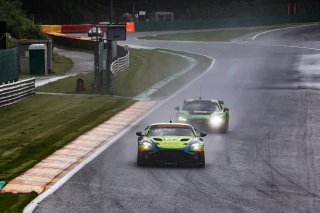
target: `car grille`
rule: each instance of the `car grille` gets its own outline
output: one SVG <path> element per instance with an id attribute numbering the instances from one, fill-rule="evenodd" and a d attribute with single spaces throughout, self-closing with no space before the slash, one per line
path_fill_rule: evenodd
<path id="1" fill-rule="evenodd" d="M 189 113 L 192 115 L 209 115 L 213 113 L 212 111 L 190 111 Z"/>
<path id="2" fill-rule="evenodd" d="M 193 155 L 185 152 L 184 151 L 174 150 L 161 150 L 149 156 L 149 159 L 157 161 L 173 162 L 186 161 L 194 161 L 198 159 L 198 154 Z"/>

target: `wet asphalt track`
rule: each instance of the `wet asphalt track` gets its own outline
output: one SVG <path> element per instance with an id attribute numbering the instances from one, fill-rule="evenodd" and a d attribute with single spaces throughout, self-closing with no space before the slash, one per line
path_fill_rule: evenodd
<path id="1" fill-rule="evenodd" d="M 142 41 L 130 40 L 131 43 L 196 52 L 216 58 L 215 66 L 206 74 L 138 124 L 132 130 L 75 175 L 52 195 L 39 204 L 35 212 L 320 212 L 320 90 L 296 89 L 295 85 L 300 81 L 296 66 L 301 55 L 320 53 L 316 50 L 269 45 L 271 43 L 316 47 L 320 47 L 319 26 L 311 27 L 278 31 L 258 38 L 254 41 L 239 43 L 198 43 Z M 230 132 L 225 135 L 212 134 L 205 138 L 206 167 L 204 169 L 194 168 L 140 168 L 136 166 L 136 139 L 135 132 L 142 129 L 151 122 L 168 121 L 170 114 L 174 114 L 174 107 L 180 105 L 185 98 L 198 97 L 200 85 L 204 98 L 217 98 L 225 101 L 225 105 L 230 108 Z"/>

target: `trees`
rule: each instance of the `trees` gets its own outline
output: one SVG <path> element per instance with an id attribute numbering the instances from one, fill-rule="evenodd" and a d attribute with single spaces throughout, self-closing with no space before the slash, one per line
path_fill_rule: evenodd
<path id="1" fill-rule="evenodd" d="M 287 15 L 288 2 L 297 2 L 298 13 L 312 13 L 320 11 L 320 0 L 200 0 L 138 0 L 114 0 L 114 7 L 115 17 L 120 19 L 123 13 L 131 13 L 141 11 L 145 11 L 149 14 L 156 11 L 169 11 L 175 13 L 175 19 L 204 19 L 237 17 L 256 16 L 260 16 Z M 109 6 L 110 0 L 49 0 L 23 0 L 23 8 L 27 10 L 29 14 L 34 16 L 37 23 L 52 24 L 63 24 L 92 23 L 100 21 L 105 21 L 109 20 L 110 9 Z"/>
<path id="2" fill-rule="evenodd" d="M 42 34 L 40 29 L 39 26 L 35 26 L 32 22 L 32 21 L 28 19 L 25 13 L 21 10 L 21 6 L 22 6 L 21 2 L 17 0 L 10 1 L 4 0 L 5 1 L 0 1 L 0 20 L 4 20 L 7 21 L 7 30 L 13 37 L 18 38 L 45 38 L 44 34 Z"/>

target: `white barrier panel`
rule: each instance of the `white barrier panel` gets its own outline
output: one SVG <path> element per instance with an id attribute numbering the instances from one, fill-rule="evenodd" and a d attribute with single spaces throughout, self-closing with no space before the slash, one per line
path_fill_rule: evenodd
<path id="1" fill-rule="evenodd" d="M 30 78 L 32 79 L 27 79 L 8 84 L 0 85 L 0 107 L 6 106 L 14 103 L 18 101 L 27 96 L 31 95 L 35 93 L 35 78 Z"/>
<path id="2" fill-rule="evenodd" d="M 126 69 L 129 65 L 129 51 L 127 47 L 126 46 L 127 54 L 124 56 L 119 58 L 114 61 L 113 62 L 111 65 L 111 71 L 115 78 L 120 72 L 121 72 Z"/>

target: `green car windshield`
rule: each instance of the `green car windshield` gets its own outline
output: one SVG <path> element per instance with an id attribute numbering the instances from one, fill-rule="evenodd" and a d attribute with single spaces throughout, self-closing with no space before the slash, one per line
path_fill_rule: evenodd
<path id="1" fill-rule="evenodd" d="M 187 126 L 169 126 L 171 125 L 166 126 L 160 125 L 162 126 L 151 126 L 148 132 L 147 136 L 151 137 L 160 136 L 182 136 L 193 137 L 195 136 L 194 132 L 191 127 Z"/>
<path id="2" fill-rule="evenodd" d="M 213 112 L 220 111 L 220 107 L 217 102 L 207 101 L 191 101 L 193 102 L 188 102 L 184 104 L 182 110 L 187 111 L 211 111 Z"/>

